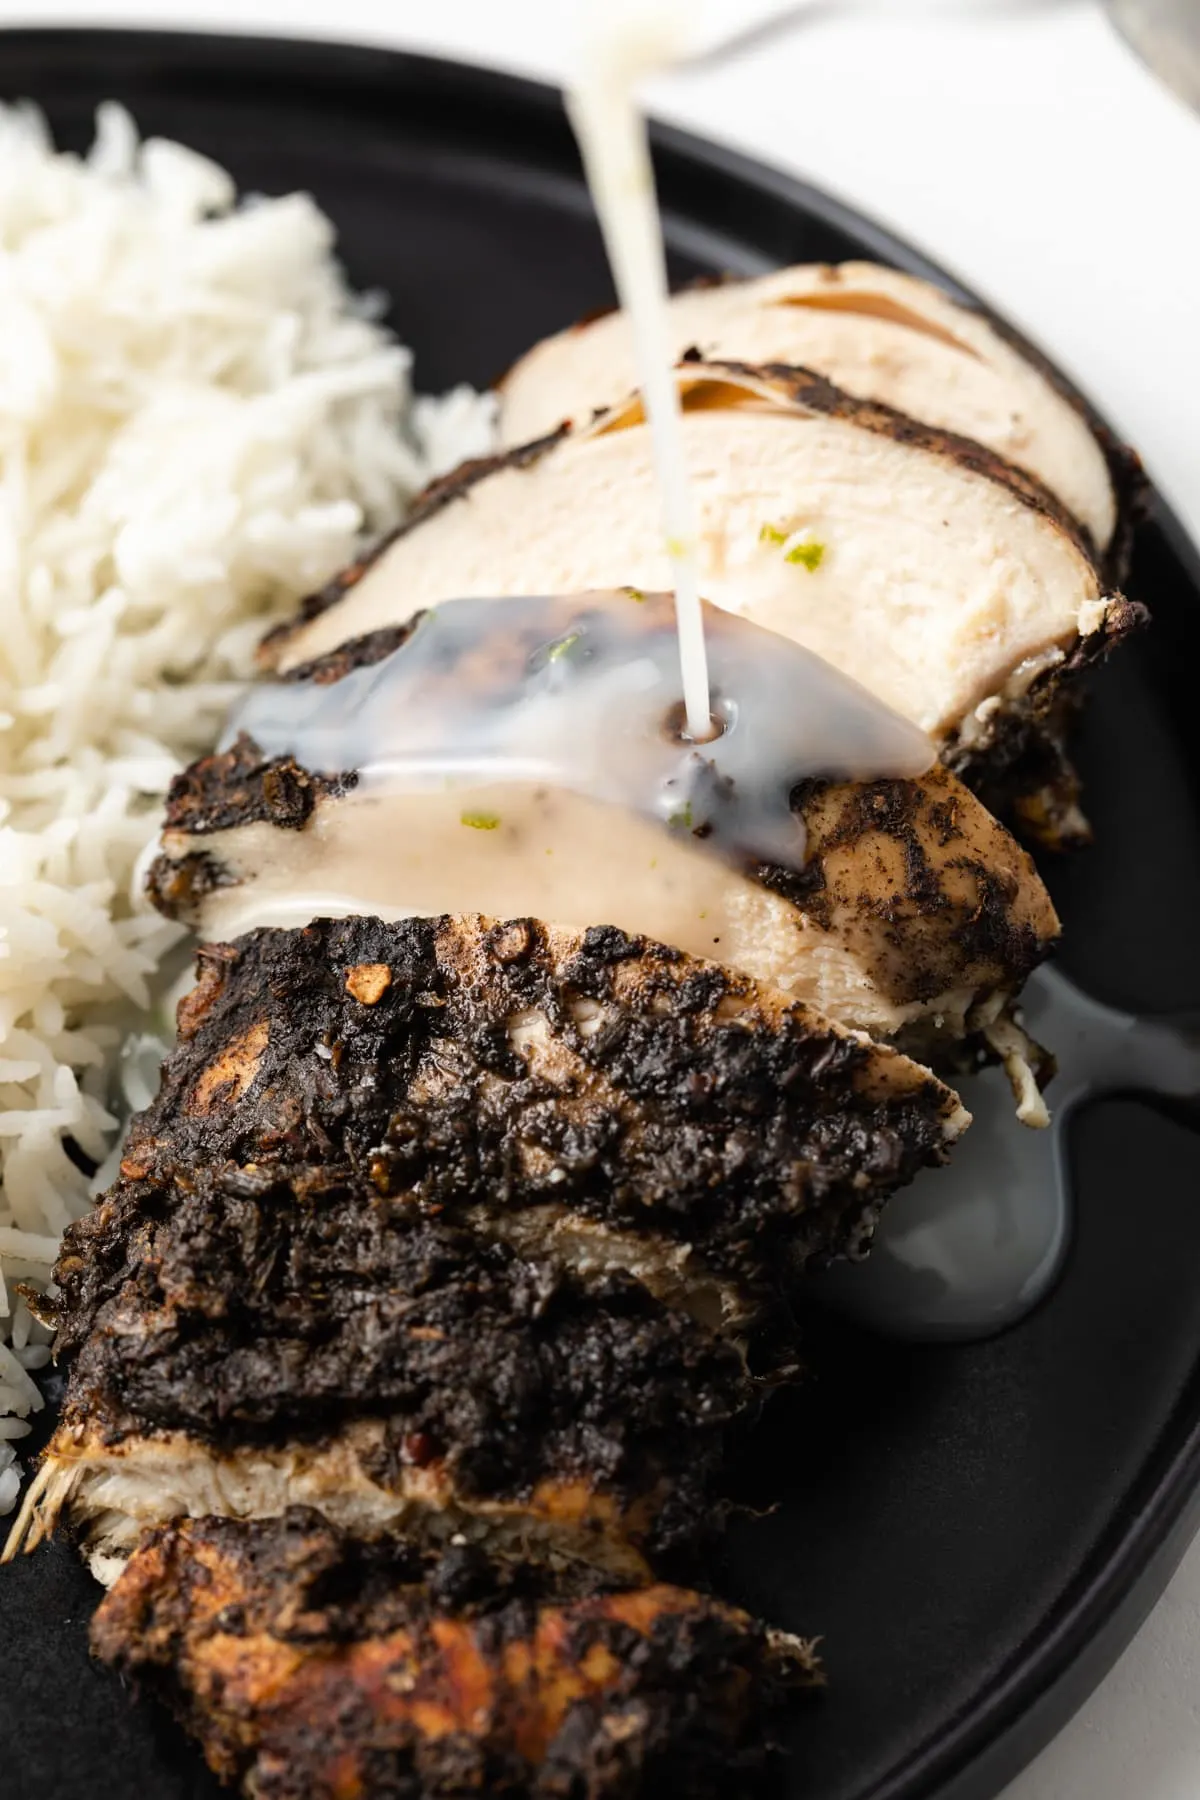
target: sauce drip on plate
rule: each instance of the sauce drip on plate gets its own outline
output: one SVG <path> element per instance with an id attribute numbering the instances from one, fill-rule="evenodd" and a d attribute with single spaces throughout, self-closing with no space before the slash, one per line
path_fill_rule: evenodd
<path id="1" fill-rule="evenodd" d="M 927 1171 L 888 1203 L 866 1261 L 833 1267 L 812 1281 L 812 1296 L 883 1335 L 920 1341 L 981 1339 L 1019 1321 L 1048 1292 L 1062 1270 L 1071 1238 L 1070 1119 L 1079 1106 L 1117 1092 L 1140 1094 L 1155 1102 L 1200 1105 L 1200 1039 L 1167 1022 L 1141 1019 L 1095 1002 L 1053 966 L 1035 972 L 1021 998 L 1027 1029 L 1055 1053 L 1059 1069 L 1049 1091 L 1054 1120 L 1048 1130 L 1028 1130 L 1017 1124 L 1003 1071 L 991 1068 L 958 1084 L 974 1121 L 944 1169 Z"/>
<path id="2" fill-rule="evenodd" d="M 579 76 L 567 93 L 567 104 L 604 237 L 620 304 L 630 321 L 646 419 L 649 424 L 662 503 L 666 546 L 672 569 L 685 716 L 689 735 L 699 743 L 711 737 L 708 658 L 699 584 L 696 507 L 684 453 L 679 392 L 673 370 L 665 254 L 645 120 L 635 96 L 639 81 L 681 55 L 687 41 L 683 7 L 629 7 L 620 0 L 597 0 Z"/>

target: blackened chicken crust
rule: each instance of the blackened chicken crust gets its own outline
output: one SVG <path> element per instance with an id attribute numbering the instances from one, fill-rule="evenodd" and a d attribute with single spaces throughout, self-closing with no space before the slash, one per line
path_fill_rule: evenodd
<path id="1" fill-rule="evenodd" d="M 750 1791 L 768 1762 L 768 1720 L 786 1691 L 820 1682 L 811 1645 L 773 1633 L 729 1605 L 661 1582 L 631 1591 L 549 1595 L 470 1551 L 424 1560 L 402 1543 L 360 1543 L 328 1527 L 317 1515 L 295 1509 L 281 1519 L 249 1525 L 210 1518 L 168 1526 L 147 1536 L 95 1618 L 91 1641 L 97 1657 L 166 1701 L 200 1742 L 211 1768 L 261 1800 L 444 1800 L 485 1793 L 521 1800 L 630 1800 L 666 1792 L 703 1800 Z"/>
<path id="2" fill-rule="evenodd" d="M 133 1124 L 121 1167 L 123 1180 L 168 1182 L 197 1168 L 351 1174 L 382 1196 L 401 1196 L 446 1215 L 480 1204 L 501 1212 L 549 1202 L 610 1226 L 690 1242 L 711 1267 L 750 1282 L 775 1282 L 814 1258 L 860 1247 L 888 1193 L 936 1161 L 967 1122 L 955 1095 L 926 1070 L 729 970 L 605 927 L 579 932 L 522 920 L 446 916 L 389 923 L 359 916 L 289 931 L 267 929 L 199 951 L 197 985 L 179 1006 L 180 1045 L 165 1062 L 159 1096 Z"/>
<path id="3" fill-rule="evenodd" d="M 631 1579 L 694 1550 L 721 1516 L 710 1494 L 727 1429 L 757 1398 L 737 1344 L 814 1258 L 861 1246 L 891 1189 L 942 1154 L 967 1121 L 955 1096 L 923 1068 L 738 975 L 609 929 L 580 932 L 469 916 L 388 924 L 361 916 L 204 947 L 157 1100 L 133 1125 L 118 1180 L 95 1214 L 71 1229 L 59 1261 L 61 1349 L 75 1356 L 66 1411 L 28 1495 L 7 1553 L 38 1543 L 65 1512 L 99 1558 L 127 1554 L 141 1525 L 222 1510 L 260 1519 L 301 1497 L 346 1523 L 525 1542 Z M 568 1253 L 546 1245 L 568 1220 Z"/>
<path id="4" fill-rule="evenodd" d="M 321 1441 L 361 1418 L 384 1420 L 371 1474 L 387 1488 L 414 1466 L 435 1475 L 461 1501 L 523 1501 L 549 1484 L 608 1495 L 622 1517 L 644 1519 L 638 1548 L 656 1555 L 704 1536 L 719 1516 L 707 1497 L 729 1423 L 751 1406 L 755 1391 L 736 1350 L 619 1273 L 586 1287 L 563 1273 L 550 1278 L 504 1246 L 435 1220 L 364 1185 L 308 1172 L 302 1181 L 198 1170 L 174 1183 L 124 1183 L 67 1234 L 55 1276 L 61 1291 L 58 1350 L 73 1356 L 62 1424 L 50 1451 L 83 1432 L 92 1444 L 180 1431 L 218 1450 Z"/>
<path id="5" fill-rule="evenodd" d="M 310 771 L 290 756 L 265 758 L 244 732 L 229 749 L 212 753 L 176 776 L 169 787 L 166 808 L 166 825 L 195 832 L 212 833 L 255 822 L 267 822 L 282 830 L 303 830 L 321 795 L 345 793 L 358 782 L 354 771 L 331 774 Z"/>
<path id="6" fill-rule="evenodd" d="M 970 743 L 957 738 L 942 751 L 945 763 L 999 817 L 1010 817 L 1020 836 L 1048 850 L 1068 850 L 1088 845 L 1092 832 L 1081 807 L 1082 785 L 1070 754 L 1070 741 L 1079 715 L 1087 699 L 1087 677 L 1118 647 L 1147 626 L 1151 616 L 1144 604 L 1121 597 L 1112 600 L 1101 626 L 1075 644 L 1061 662 L 1044 670 L 1018 699 L 997 710 L 987 729 Z"/>

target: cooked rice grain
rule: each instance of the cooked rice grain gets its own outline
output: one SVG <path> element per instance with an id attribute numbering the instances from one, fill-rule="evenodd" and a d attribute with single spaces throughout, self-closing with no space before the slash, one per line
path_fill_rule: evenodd
<path id="1" fill-rule="evenodd" d="M 156 973 L 177 934 L 143 905 L 134 870 L 156 828 L 161 792 L 176 770 L 212 740 L 265 624 L 348 561 L 366 535 L 389 527 L 428 475 L 490 446 L 490 404 L 464 390 L 412 410 L 408 354 L 377 321 L 378 301 L 352 295 L 333 256 L 333 227 L 305 194 L 238 202 L 230 176 L 206 159 L 167 141 L 140 142 L 126 112 L 104 106 L 88 158 L 56 153 L 39 116 L 29 108 L 0 108 L 0 1415 L 24 1417 L 42 1401 L 26 1370 L 44 1361 L 44 1337 L 12 1288 L 17 1279 L 46 1285 L 58 1234 L 88 1206 L 90 1182 L 79 1161 L 101 1164 L 113 1148 L 120 1045 L 154 995 Z M 17 1497 L 11 1426 L 0 1423 L 0 1513 Z"/>

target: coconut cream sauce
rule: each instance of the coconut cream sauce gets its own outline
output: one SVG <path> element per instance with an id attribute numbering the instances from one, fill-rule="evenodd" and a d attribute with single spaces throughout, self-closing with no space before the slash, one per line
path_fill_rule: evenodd
<path id="1" fill-rule="evenodd" d="M 456 886 L 455 863 L 464 856 L 537 857 L 555 844 L 538 842 L 539 814 L 550 831 L 567 795 L 605 807 L 613 866 L 623 867 L 630 837 L 642 861 L 647 839 L 623 822 L 642 821 L 737 868 L 765 864 L 800 871 L 806 858 L 803 825 L 789 803 L 795 785 L 812 778 L 914 777 L 931 767 L 936 755 L 927 736 L 856 683 L 800 647 L 733 615 L 705 608 L 712 677 L 710 704 L 719 734 L 706 744 L 693 743 L 685 730 L 672 596 L 621 590 L 584 596 L 450 601 L 420 616 L 407 640 L 386 658 L 329 683 L 284 681 L 255 685 L 229 720 L 224 745 L 245 731 L 268 756 L 291 755 L 308 770 L 357 776 L 355 794 L 410 795 L 421 818 L 421 840 L 444 887 Z"/>
<path id="2" fill-rule="evenodd" d="M 696 508 L 684 454 L 679 393 L 673 370 L 665 254 L 645 119 L 635 96 L 639 82 L 677 59 L 689 45 L 684 9 L 639 6 L 635 12 L 597 0 L 577 79 L 566 92 L 567 106 L 606 246 L 619 302 L 629 321 L 645 413 L 650 430 L 662 502 L 666 547 L 672 570 L 685 712 L 689 735 L 701 742 L 711 735 L 708 670 L 699 585 Z"/>

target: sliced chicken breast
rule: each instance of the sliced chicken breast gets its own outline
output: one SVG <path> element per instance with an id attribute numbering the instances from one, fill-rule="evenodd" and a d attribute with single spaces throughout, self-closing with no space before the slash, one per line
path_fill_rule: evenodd
<path id="1" fill-rule="evenodd" d="M 458 1529 L 535 1543 L 628 1575 L 707 1534 L 721 1514 L 708 1500 L 726 1426 L 750 1407 L 753 1391 L 737 1349 L 685 1315 L 671 1312 L 624 1272 L 584 1282 L 568 1271 L 540 1269 L 497 1240 L 450 1225 L 425 1208 L 324 1167 L 275 1176 L 245 1168 L 208 1173 L 195 1165 L 172 1182 L 123 1182 L 66 1238 L 55 1275 L 61 1296 L 58 1353 L 72 1360 L 66 1402 L 42 1468 L 52 1470 L 35 1529 L 48 1529 L 64 1503 L 76 1528 L 104 1556 L 132 1544 L 140 1527 L 189 1511 L 267 1517 L 290 1497 L 319 1504 L 345 1525 L 416 1529 L 445 1539 Z"/>
<path id="2" fill-rule="evenodd" d="M 944 1154 L 968 1122 L 956 1096 L 925 1069 L 745 977 L 606 927 L 576 934 L 527 919 L 499 923 L 471 916 L 397 922 L 355 917 L 291 931 L 266 930 L 200 951 L 198 985 L 179 1007 L 180 1045 L 165 1063 L 159 1096 L 132 1124 L 121 1169 L 126 1182 L 185 1180 L 198 1166 L 264 1181 L 276 1170 L 312 1170 L 318 1184 L 340 1170 L 365 1179 L 381 1205 L 389 1195 L 448 1219 L 467 1207 L 505 1213 L 546 1205 L 625 1234 L 660 1236 L 733 1281 L 776 1283 L 807 1260 L 861 1247 L 887 1194 Z"/>
<path id="3" fill-rule="evenodd" d="M 67 1234 L 56 1269 L 60 1352 L 72 1358 L 66 1406 L 8 1547 L 33 1546 L 65 1513 L 103 1570 L 132 1548 L 141 1529 L 183 1514 L 263 1518 L 300 1499 L 350 1529 L 477 1537 L 638 1579 L 662 1556 L 692 1548 L 720 1518 L 709 1491 L 728 1427 L 756 1397 L 737 1341 L 814 1257 L 862 1247 L 889 1192 L 944 1152 L 968 1121 L 954 1095 L 923 1069 L 717 967 L 604 930 L 574 937 L 523 921 L 353 919 L 203 950 L 200 985 L 180 1008 L 181 1047 L 166 1062 L 159 1097 L 133 1125 L 117 1186 Z M 658 1270 L 692 1302 L 674 1309 L 654 1294 Z M 590 1226 L 603 1253 L 580 1255 Z"/>
<path id="4" fill-rule="evenodd" d="M 915 419 L 977 441 L 1040 481 L 1086 529 L 1098 550 L 1106 550 L 1115 534 L 1117 507 L 1108 460 L 1080 408 L 984 317 L 928 282 L 878 264 L 797 265 L 754 279 L 694 287 L 674 295 L 670 306 L 673 353 L 696 351 L 706 360 L 794 364 L 817 370 L 852 395 L 888 404 Z M 639 383 L 627 318 L 614 311 L 545 339 L 519 361 L 501 383 L 501 434 L 505 444 L 522 444 L 557 429 L 564 421 L 586 425 L 596 409 L 618 405 Z"/>
<path id="5" fill-rule="evenodd" d="M 914 781 L 804 782 L 793 790 L 793 809 L 805 835 L 806 861 L 800 874 L 758 863 L 739 867 L 704 842 L 623 808 L 562 789 L 527 783 L 475 792 L 415 792 L 356 782 L 354 770 L 311 772 L 288 757 L 266 757 L 245 737 L 230 750 L 198 762 L 171 790 L 161 856 L 151 872 L 151 890 L 161 909 L 211 939 L 231 938 L 258 926 L 301 925 L 316 917 L 362 912 L 392 919 L 452 912 L 552 919 L 577 930 L 598 919 L 747 974 L 847 1025 L 896 1042 L 925 1059 L 955 1054 L 1021 986 L 1059 934 L 1055 910 L 1027 855 L 950 771 L 938 765 Z M 360 656 L 404 655 L 385 637 L 313 666 L 306 681 L 326 688 Z"/>
<path id="6" fill-rule="evenodd" d="M 162 1697 L 198 1739 L 214 1772 L 261 1800 L 327 1800 L 381 1794 L 441 1797 L 490 1793 L 544 1800 L 570 1793 L 620 1800 L 677 1790 L 702 1800 L 745 1791 L 766 1763 L 767 1722 L 787 1689 L 820 1683 L 813 1646 L 771 1631 L 720 1601 L 664 1584 L 588 1594 L 458 1548 L 431 1559 L 405 1544 L 361 1542 L 331 1528 L 318 1516 L 297 1507 L 278 1519 L 252 1526 L 211 1519 L 163 1527 L 141 1546 L 94 1620 L 91 1643 L 100 1660 Z"/>
<path id="7" fill-rule="evenodd" d="M 977 446 L 845 394 L 809 373 L 696 364 L 681 374 L 687 409 L 682 426 L 698 504 L 700 581 L 705 597 L 803 645 L 853 677 L 938 740 L 944 758 L 975 781 L 1029 768 L 1030 741 L 1077 673 L 1141 619 L 1140 609 L 1106 592 L 1095 562 L 1067 516 L 1038 484 Z M 421 609 L 452 598 L 576 592 L 631 583 L 644 591 L 670 587 L 649 433 L 633 403 L 584 432 L 569 432 L 465 469 L 433 488 L 394 538 L 307 604 L 300 619 L 271 636 L 264 653 L 276 666 L 293 670 L 359 636 L 402 624 Z"/>
<path id="8" fill-rule="evenodd" d="M 620 1581 L 643 1582 L 651 1577 L 645 1551 L 660 1542 L 655 1524 L 670 1517 L 671 1488 L 649 1491 L 631 1509 L 587 1480 L 544 1480 L 524 1493 L 497 1498 L 464 1491 L 443 1466 L 425 1468 L 404 1462 L 386 1420 L 359 1420 L 323 1435 L 219 1447 L 195 1433 L 136 1429 L 115 1435 L 81 1421 L 59 1427 L 43 1455 L 0 1561 L 31 1550 L 67 1524 L 97 1579 L 107 1586 L 115 1581 L 144 1532 L 176 1519 L 214 1514 L 248 1522 L 274 1518 L 292 1504 L 311 1506 L 339 1528 L 366 1534 L 406 1534 L 424 1544 L 445 1545 L 461 1539 L 499 1553 L 560 1566 L 580 1566 Z M 712 1507 L 704 1519 L 714 1529 L 722 1515 Z"/>

